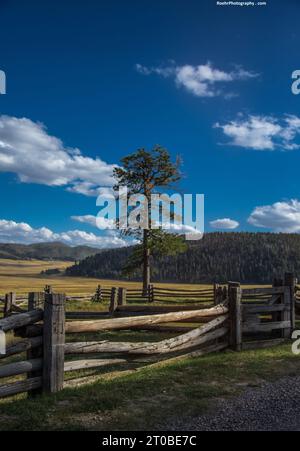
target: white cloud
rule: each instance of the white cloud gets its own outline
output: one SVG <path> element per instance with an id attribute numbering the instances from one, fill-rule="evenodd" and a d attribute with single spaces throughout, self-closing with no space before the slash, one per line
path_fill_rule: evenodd
<path id="1" fill-rule="evenodd" d="M 83 215 L 81 216 L 71 216 L 71 219 L 78 222 L 88 224 L 92 226 L 96 227 L 96 216 L 90 215 Z"/>
<path id="2" fill-rule="evenodd" d="M 91 158 L 82 155 L 79 149 L 65 147 L 60 139 L 48 134 L 46 128 L 43 124 L 34 122 L 26 118 L 19 118 L 1 115 L 0 120 L 0 172 L 9 172 L 17 174 L 21 182 L 41 184 L 51 186 L 64 186 L 70 191 L 92 196 L 97 195 L 100 186 L 111 186 L 113 182 L 112 174 L 114 166 L 105 162 L 99 158 Z"/>
<path id="3" fill-rule="evenodd" d="M 222 219 L 218 219 L 211 221 L 210 222 L 210 226 L 216 229 L 220 229 L 231 230 L 235 229 L 239 226 L 239 222 L 236 221 L 229 218 L 224 218 Z"/>
<path id="4" fill-rule="evenodd" d="M 80 216 L 73 216 L 70 218 L 78 222 L 88 224 L 101 230 L 110 229 L 114 229 L 116 228 L 116 224 L 114 220 L 105 218 L 100 216 L 99 217 L 91 215 L 84 215 Z"/>
<path id="5" fill-rule="evenodd" d="M 288 201 L 277 202 L 271 205 L 261 206 L 255 208 L 248 219 L 248 222 L 255 227 L 260 227 L 269 229 L 276 232 L 296 233 L 300 232 L 300 202 L 294 198 Z"/>
<path id="6" fill-rule="evenodd" d="M 214 97 L 219 95 L 223 95 L 228 99 L 236 95 L 232 93 L 225 93 L 218 87 L 223 83 L 233 82 L 239 80 L 247 80 L 253 78 L 258 77 L 258 74 L 242 69 L 244 68 L 238 67 L 232 71 L 228 72 L 215 68 L 209 62 L 205 64 L 196 66 L 190 65 L 177 66 L 173 63 L 171 66 L 159 67 L 148 67 L 137 64 L 136 69 L 141 75 L 147 75 L 156 74 L 165 78 L 173 78 L 177 86 L 186 88 L 185 89 L 189 92 L 198 97 Z"/>
<path id="7" fill-rule="evenodd" d="M 300 146 L 295 140 L 300 133 L 300 118 L 292 115 L 287 115 L 282 118 L 277 118 L 270 116 L 259 116 L 251 115 L 247 117 L 240 114 L 237 119 L 225 124 L 215 124 L 215 128 L 220 128 L 227 137 L 231 140 L 229 144 L 236 146 L 257 150 L 268 150 L 272 151 L 277 149 L 290 150 L 298 149 Z"/>
<path id="8" fill-rule="evenodd" d="M 45 227 L 35 229 L 28 224 L 23 222 L 19 223 L 15 222 L 16 221 L 1 219 L 0 222 L 0 242 L 5 243 L 17 243 L 28 244 L 46 242 L 62 242 L 71 246 L 84 245 L 101 248 L 122 247 L 128 245 L 129 243 L 119 236 L 118 233 L 112 234 L 111 233 L 107 236 L 98 236 L 94 234 L 79 230 L 73 230 L 65 232 L 56 233 Z"/>

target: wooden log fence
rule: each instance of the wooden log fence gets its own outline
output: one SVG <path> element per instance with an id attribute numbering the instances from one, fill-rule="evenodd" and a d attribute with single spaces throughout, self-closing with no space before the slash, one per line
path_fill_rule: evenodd
<path id="1" fill-rule="evenodd" d="M 130 303 L 150 303 L 157 302 L 161 303 L 170 302 L 184 302 L 199 303 L 203 302 L 210 303 L 216 303 L 216 296 L 220 304 L 226 297 L 226 293 L 223 292 L 227 288 L 221 285 L 217 294 L 213 288 L 203 289 L 187 289 L 162 287 L 157 287 L 151 284 L 148 288 L 146 295 L 143 290 L 138 288 L 128 288 L 104 287 L 98 285 L 94 294 L 86 294 L 75 296 L 67 296 L 66 301 L 81 300 L 83 301 L 88 300 L 96 303 L 103 302 L 111 302 L 112 296 L 116 288 L 120 293 L 123 292 L 123 303 L 129 302 Z"/>
<path id="2" fill-rule="evenodd" d="M 27 391 L 32 397 L 42 393 L 55 393 L 63 389 L 65 373 L 82 370 L 89 370 L 117 365 L 129 365 L 161 360 L 169 362 L 188 357 L 196 357 L 230 348 L 235 351 L 275 345 L 290 337 L 294 326 L 293 311 L 297 301 L 297 286 L 293 277 L 289 275 L 283 279 L 283 285 L 270 288 L 242 288 L 238 282 L 229 282 L 227 286 L 215 285 L 213 290 L 181 290 L 178 294 L 203 297 L 206 302 L 182 305 L 163 303 L 162 305 L 154 300 L 143 305 L 139 303 L 130 303 L 131 296 L 137 295 L 127 289 L 114 287 L 110 288 L 110 299 L 109 310 L 105 312 L 65 312 L 65 306 L 68 299 L 65 295 L 54 293 L 52 289 L 41 294 L 33 293 L 28 294 L 28 311 L 12 311 L 5 317 L 0 320 L 0 332 L 14 334 L 15 338 L 7 347 L 5 355 L 0 355 L 0 379 L 4 379 L 4 383 L 0 386 L 0 397 L 12 396 Z M 159 341 L 115 342 L 107 340 L 97 341 L 80 341 L 80 334 L 98 333 L 117 330 L 135 330 L 170 331 L 175 335 Z M 162 288 L 160 293 L 167 294 L 166 302 L 174 290 Z M 7 359 L 21 354 L 21 360 L 17 361 Z M 15 296 L 11 296 L 12 302 L 7 306 L 15 304 Z M 149 291 L 155 292 L 155 287 L 151 287 Z"/>
<path id="3" fill-rule="evenodd" d="M 192 319 L 194 317 L 217 316 L 229 312 L 226 306 L 219 305 L 212 308 L 187 311 L 180 311 L 154 315 L 119 318 L 89 321 L 74 321 L 66 324 L 66 333 L 97 332 L 101 330 L 118 330 L 131 328 L 131 327 L 156 324 L 167 323 L 175 321 Z"/>

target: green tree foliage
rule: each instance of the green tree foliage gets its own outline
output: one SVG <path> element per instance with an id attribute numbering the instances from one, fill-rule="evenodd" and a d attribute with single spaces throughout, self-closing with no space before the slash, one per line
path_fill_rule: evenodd
<path id="1" fill-rule="evenodd" d="M 150 207 L 151 195 L 159 193 L 161 189 L 172 189 L 181 177 L 179 169 L 180 163 L 178 158 L 174 164 L 171 160 L 169 152 L 165 149 L 159 146 L 155 146 L 150 152 L 143 148 L 132 154 L 125 157 L 121 160 L 121 167 L 116 167 L 114 171 L 114 175 L 116 182 L 114 189 L 117 191 L 121 187 L 127 187 L 129 196 L 136 194 L 141 194 L 145 196 Z M 186 250 L 186 246 L 182 237 L 174 234 L 170 234 L 160 228 L 155 230 L 150 228 L 128 230 L 126 233 L 134 235 L 141 241 L 141 245 L 135 247 L 128 261 L 125 262 L 124 269 L 124 273 L 128 275 L 136 273 L 142 266 L 143 288 L 146 293 L 150 283 L 151 271 L 151 265 L 154 257 L 170 256 Z M 152 211 L 149 207 L 148 216 L 149 225 Z"/>

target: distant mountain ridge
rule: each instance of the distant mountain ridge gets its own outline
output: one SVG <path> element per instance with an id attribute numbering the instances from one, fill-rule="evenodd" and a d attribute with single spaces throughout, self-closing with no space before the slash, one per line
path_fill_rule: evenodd
<path id="1" fill-rule="evenodd" d="M 282 277 L 283 273 L 289 271 L 294 272 L 296 276 L 300 278 L 300 234 L 270 233 L 230 232 L 223 233 L 206 233 L 201 241 L 188 242 L 188 251 L 178 255 L 157 259 L 153 262 L 152 281 L 157 282 L 202 283 L 221 282 L 232 280 L 247 283 L 257 283 L 268 284 L 276 277 Z M 66 270 L 67 275 L 76 276 L 93 277 L 107 279 L 123 279 L 122 270 L 128 258 L 132 252 L 132 247 L 107 250 L 98 255 L 91 256 Z M 131 279 L 140 280 L 141 275 L 138 271 Z"/>
<path id="2" fill-rule="evenodd" d="M 11 243 L 0 243 L 0 258 L 9 259 L 28 259 L 51 260 L 55 260 L 78 261 L 101 252 L 101 250 L 87 246 L 81 246 L 71 247 L 65 244 L 58 242 L 54 242 L 50 243 L 40 243 L 27 245 Z"/>

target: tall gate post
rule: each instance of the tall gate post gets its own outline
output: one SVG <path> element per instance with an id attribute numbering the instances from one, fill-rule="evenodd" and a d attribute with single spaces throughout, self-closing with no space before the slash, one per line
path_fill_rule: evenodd
<path id="1" fill-rule="evenodd" d="M 35 309 L 40 308 L 40 306 L 41 294 L 37 292 L 31 292 L 29 293 L 28 294 L 28 311 L 34 310 Z M 42 344 L 36 348 L 28 350 L 26 354 L 27 356 L 27 360 L 36 359 L 41 359 L 43 356 L 43 346 Z M 37 371 L 33 371 L 29 373 L 27 373 L 27 378 L 30 379 L 36 377 L 42 377 L 43 370 L 39 370 Z M 42 388 L 37 388 L 39 389 L 32 390 L 28 392 L 28 397 L 34 397 L 41 394 L 42 390 Z"/>
<path id="2" fill-rule="evenodd" d="M 289 287 L 290 289 L 290 306 L 291 312 L 290 310 L 291 328 L 291 334 L 295 329 L 295 293 L 296 279 L 293 273 L 285 273 L 284 280 L 284 285 Z"/>
<path id="3" fill-rule="evenodd" d="M 54 393 L 62 390 L 64 381 L 64 356 L 65 334 L 65 295 L 59 294 L 47 293 L 45 297 L 44 317 L 43 340 L 43 392 Z"/>
<path id="4" fill-rule="evenodd" d="M 236 351 L 242 351 L 242 307 L 241 303 L 242 297 L 242 291 L 239 283 L 233 282 L 229 282 L 228 290 L 229 300 L 229 321 L 230 325 L 229 342 L 231 348 Z"/>
<path id="5" fill-rule="evenodd" d="M 111 290 L 111 295 L 109 311 L 111 315 L 113 315 L 118 306 L 118 288 L 116 287 L 112 287 Z"/>

